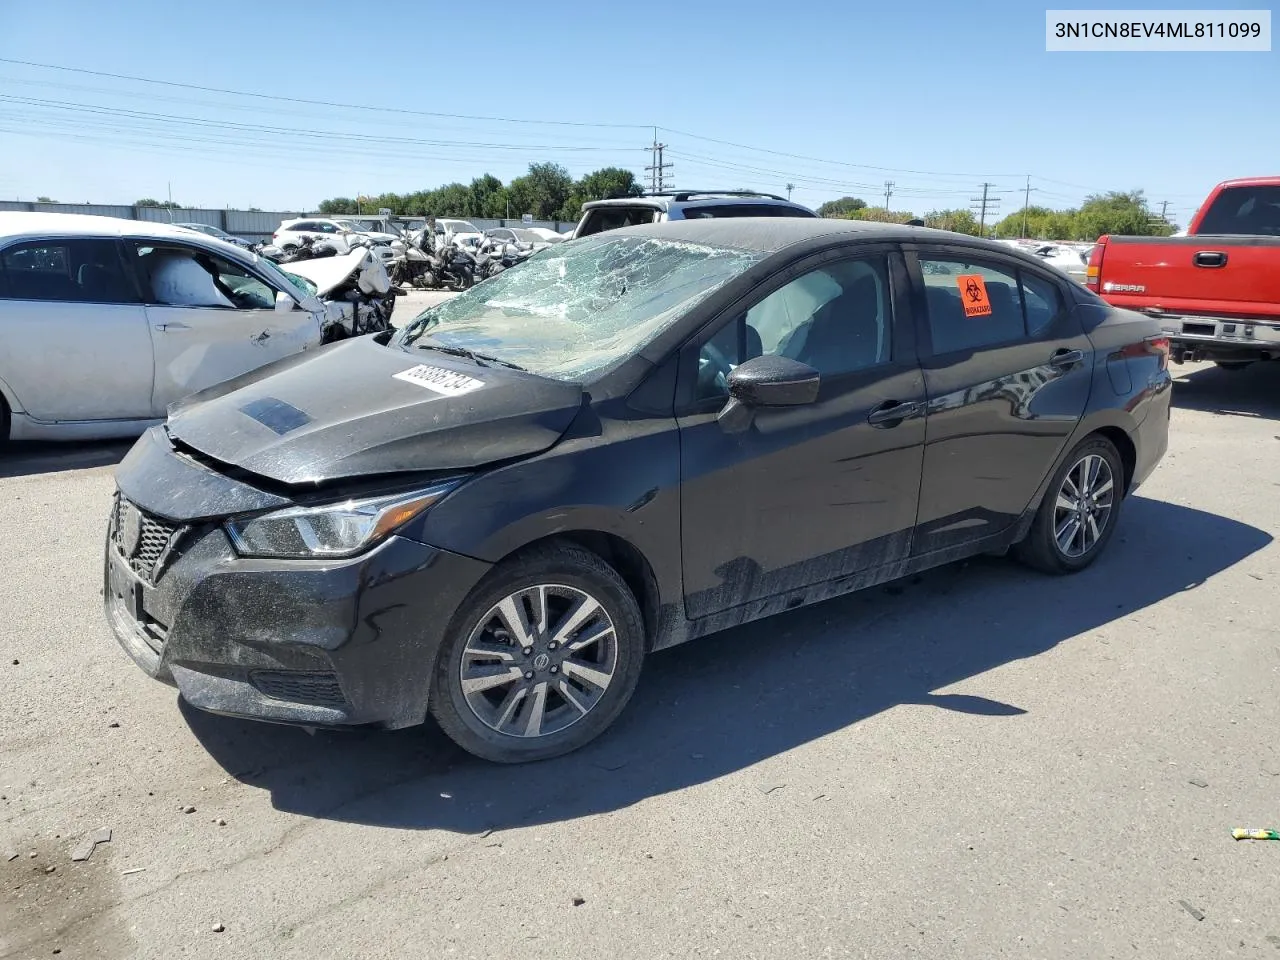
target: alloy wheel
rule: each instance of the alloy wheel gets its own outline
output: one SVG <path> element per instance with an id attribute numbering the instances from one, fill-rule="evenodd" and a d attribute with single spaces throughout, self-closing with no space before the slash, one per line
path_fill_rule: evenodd
<path id="1" fill-rule="evenodd" d="M 1067 471 L 1056 495 L 1054 517 L 1054 537 L 1058 550 L 1066 557 L 1075 559 L 1085 556 L 1098 544 L 1110 520 L 1115 496 L 1114 474 L 1107 458 L 1091 452 L 1083 457 Z"/>
<path id="2" fill-rule="evenodd" d="M 514 737 L 537 738 L 559 733 L 589 714 L 598 704 L 613 681 L 618 663 L 618 642 L 614 622 L 603 604 L 583 590 L 560 584 L 538 584 L 511 593 L 494 606 L 480 619 L 468 638 L 460 663 L 460 683 L 465 702 L 477 719 L 496 732 Z"/>

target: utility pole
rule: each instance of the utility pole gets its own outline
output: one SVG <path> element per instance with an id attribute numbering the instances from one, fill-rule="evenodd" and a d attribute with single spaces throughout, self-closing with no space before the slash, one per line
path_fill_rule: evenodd
<path id="1" fill-rule="evenodd" d="M 981 184 L 983 193 L 981 197 L 971 197 L 971 209 L 978 213 L 980 230 L 980 235 L 985 237 L 985 221 L 989 210 L 994 214 L 1000 200 L 989 195 L 990 189 L 994 184 L 985 182 Z"/>
<path id="2" fill-rule="evenodd" d="M 669 186 L 665 181 L 665 175 L 664 171 L 673 167 L 672 163 L 663 161 L 663 152 L 667 145 L 659 142 L 657 138 L 657 129 L 654 128 L 654 139 L 650 149 L 652 154 L 652 164 L 643 168 L 650 173 L 651 181 L 651 193 L 661 193 Z"/>
<path id="3" fill-rule="evenodd" d="M 1022 228 L 1020 236 L 1025 239 L 1027 235 L 1027 224 L 1029 204 L 1029 195 L 1031 191 L 1030 181 L 1031 177 L 1027 174 L 1024 204 Z"/>
<path id="4" fill-rule="evenodd" d="M 884 207 L 886 211 L 889 209 L 890 198 L 893 192 L 893 187 L 895 186 L 895 182 L 890 180 L 885 180 L 885 202 Z"/>
<path id="5" fill-rule="evenodd" d="M 794 183 L 787 183 L 786 186 L 787 194 L 787 198 L 790 202 L 792 192 L 794 188 Z"/>

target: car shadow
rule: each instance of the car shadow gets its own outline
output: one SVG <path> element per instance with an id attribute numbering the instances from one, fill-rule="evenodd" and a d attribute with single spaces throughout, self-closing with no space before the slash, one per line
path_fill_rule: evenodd
<path id="1" fill-rule="evenodd" d="M 0 478 L 10 478 L 115 465 L 123 459 L 135 442 L 134 438 L 114 441 L 80 442 L 18 441 L 0 445 Z"/>
<path id="2" fill-rule="evenodd" d="M 1197 586 L 1267 545 L 1273 538 L 1260 530 L 1215 514 L 1136 496 L 1128 501 L 1116 538 L 1096 565 L 1072 577 L 1044 577 L 1006 559 L 980 558 L 740 627 L 650 657 L 636 695 L 612 730 L 575 754 L 536 764 L 506 767 L 473 759 L 447 741 L 434 724 L 402 731 L 306 732 L 292 728 L 210 716 L 182 703 L 183 715 L 200 742 L 231 776 L 269 791 L 275 808 L 313 817 L 391 827 L 475 833 L 607 812 L 733 773 L 902 704 L 921 704 L 988 717 L 993 737 L 1026 709 L 974 695 L 936 691 L 1018 659 L 1037 656 L 1062 642 Z M 1149 635 L 1145 626 L 1128 638 L 1138 644 Z"/>
<path id="3" fill-rule="evenodd" d="M 1280 419 L 1280 395 L 1276 392 L 1280 382 L 1280 363 L 1256 362 L 1243 369 L 1234 371 L 1200 363 L 1190 368 L 1172 367 L 1175 377 L 1172 402 L 1177 407 L 1222 415 Z"/>

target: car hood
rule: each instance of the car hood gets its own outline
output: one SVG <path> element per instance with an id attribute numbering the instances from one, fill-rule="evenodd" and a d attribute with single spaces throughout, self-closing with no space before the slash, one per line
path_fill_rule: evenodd
<path id="1" fill-rule="evenodd" d="M 581 386 L 495 366 L 484 366 L 426 349 L 406 352 L 366 337 L 337 343 L 307 356 L 291 357 L 189 397 L 170 408 L 167 428 L 170 438 L 212 459 L 282 483 L 302 484 L 403 472 L 464 471 L 490 463 L 534 455 L 554 445 L 580 410 L 584 396 Z"/>

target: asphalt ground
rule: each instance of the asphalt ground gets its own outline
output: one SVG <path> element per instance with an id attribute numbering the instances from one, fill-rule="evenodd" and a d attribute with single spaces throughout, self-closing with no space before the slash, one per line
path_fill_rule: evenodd
<path id="1" fill-rule="evenodd" d="M 141 673 L 112 639 L 101 612 L 101 557 L 113 468 L 128 444 L 17 445 L 0 462 L 0 957 L 187 958 L 539 957 L 1204 958 L 1280 956 L 1280 842 L 1233 841 L 1232 827 L 1280 827 L 1280 645 L 1274 625 L 1280 612 L 1280 365 L 1258 365 L 1238 374 L 1190 364 L 1177 370 L 1170 451 L 1147 485 L 1125 504 L 1117 535 L 1099 563 L 1073 578 L 1046 578 L 1005 559 L 981 558 L 730 631 L 651 657 L 636 696 L 613 731 L 575 755 L 526 767 L 495 767 L 461 754 L 432 725 L 391 733 L 317 733 L 202 715 Z M 113 833 L 85 862 L 69 859 L 83 838 L 104 827 Z"/>

